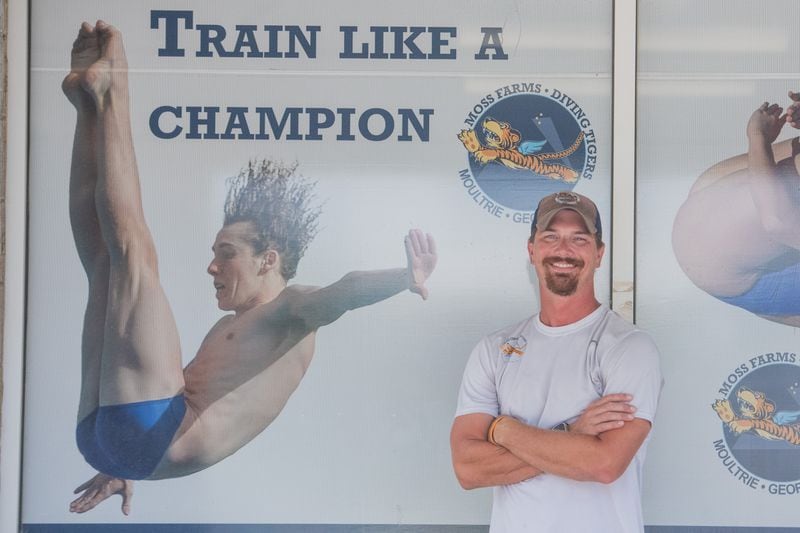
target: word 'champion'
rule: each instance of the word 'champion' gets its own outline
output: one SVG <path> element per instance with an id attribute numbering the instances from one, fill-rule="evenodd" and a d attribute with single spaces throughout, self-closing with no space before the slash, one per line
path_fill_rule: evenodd
<path id="1" fill-rule="evenodd" d="M 434 113 L 434 109 L 420 109 L 398 108 L 394 114 L 384 108 L 370 108 L 360 112 L 356 108 L 288 107 L 281 110 L 270 107 L 227 107 L 223 110 L 217 106 L 174 106 L 164 105 L 153 110 L 149 119 L 149 126 L 152 134 L 161 139 L 172 139 L 182 136 L 187 139 L 258 140 L 322 140 L 327 132 L 334 134 L 337 141 L 354 141 L 358 137 L 371 141 L 383 141 L 387 140 L 428 142 L 430 137 L 430 118 Z"/>

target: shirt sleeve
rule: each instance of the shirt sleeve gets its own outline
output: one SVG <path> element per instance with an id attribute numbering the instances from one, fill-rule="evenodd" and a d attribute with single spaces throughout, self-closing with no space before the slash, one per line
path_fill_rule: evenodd
<path id="1" fill-rule="evenodd" d="M 663 383 L 663 379 L 660 367 L 658 350 L 650 336 L 640 330 L 636 330 L 626 336 L 610 349 L 601 366 L 605 385 L 603 394 L 626 393 L 633 395 L 632 403 L 637 409 L 635 416 L 653 423 Z"/>
<path id="2" fill-rule="evenodd" d="M 477 413 L 484 413 L 496 417 L 499 413 L 499 406 L 495 382 L 495 367 L 493 358 L 497 350 L 492 351 L 489 340 L 484 338 L 473 350 L 466 365 L 459 393 L 456 416 Z"/>

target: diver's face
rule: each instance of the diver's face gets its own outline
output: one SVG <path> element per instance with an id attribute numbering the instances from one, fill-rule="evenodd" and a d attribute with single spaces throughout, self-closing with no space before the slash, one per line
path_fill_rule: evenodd
<path id="1" fill-rule="evenodd" d="M 264 254 L 255 255 L 251 243 L 251 237 L 255 230 L 251 222 L 238 222 L 224 226 L 219 232 L 212 247 L 214 256 L 206 271 L 212 276 L 219 308 L 223 310 L 241 312 L 254 306 L 258 300 L 260 293 L 259 277 L 263 272 Z"/>

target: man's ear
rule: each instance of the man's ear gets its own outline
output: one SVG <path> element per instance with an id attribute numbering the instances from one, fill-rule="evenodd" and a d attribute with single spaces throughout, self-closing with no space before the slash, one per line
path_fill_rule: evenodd
<path id="1" fill-rule="evenodd" d="M 274 269 L 278 265 L 279 261 L 279 254 L 275 250 L 269 249 L 263 253 L 261 259 L 261 263 L 259 271 L 260 274 L 264 274 L 270 270 Z"/>
<path id="2" fill-rule="evenodd" d="M 602 258 L 604 257 L 605 248 L 605 244 L 602 244 L 598 249 L 597 259 L 596 263 L 595 268 L 599 268 L 602 262 Z"/>

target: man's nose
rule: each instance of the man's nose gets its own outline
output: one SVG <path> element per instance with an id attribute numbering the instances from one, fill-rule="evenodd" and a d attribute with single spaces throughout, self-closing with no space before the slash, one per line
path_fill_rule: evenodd
<path id="1" fill-rule="evenodd" d="M 216 264 L 215 261 L 212 260 L 209 264 L 207 268 L 207 273 L 213 276 L 219 272 L 219 269 Z"/>
<path id="2" fill-rule="evenodd" d="M 566 251 L 571 252 L 570 240 L 567 238 L 560 238 L 557 243 L 556 249 L 560 252 Z"/>

